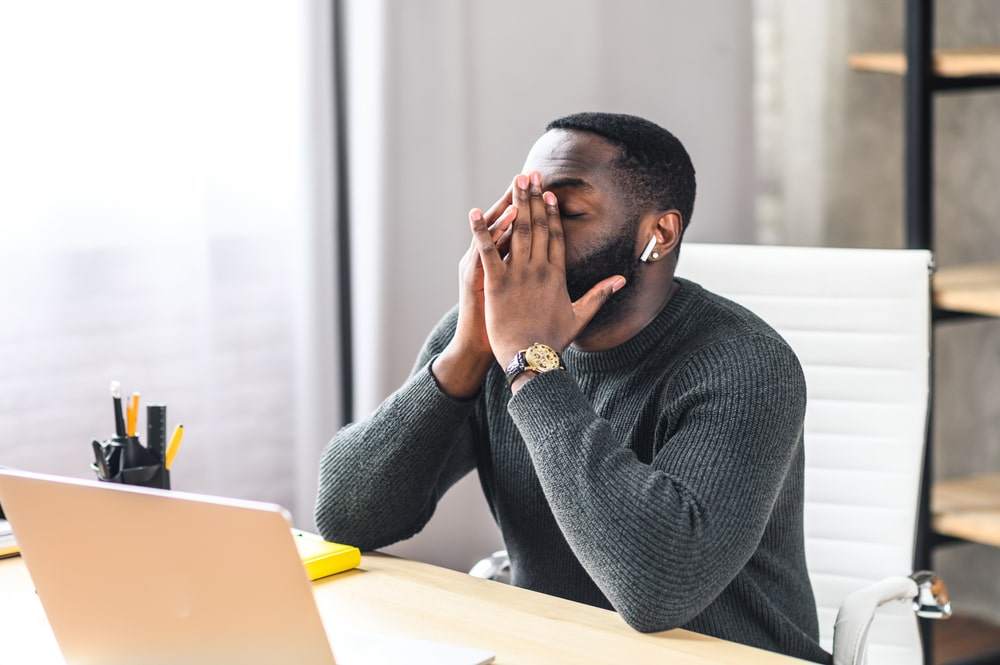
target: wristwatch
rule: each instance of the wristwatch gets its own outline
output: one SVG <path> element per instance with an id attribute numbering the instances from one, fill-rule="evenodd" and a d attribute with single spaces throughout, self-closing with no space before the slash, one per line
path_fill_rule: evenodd
<path id="1" fill-rule="evenodd" d="M 509 386 L 517 376 L 526 371 L 531 371 L 537 374 L 559 369 L 566 369 L 561 357 L 553 348 L 541 343 L 536 343 L 526 349 L 519 351 L 506 367 L 505 374 Z"/>

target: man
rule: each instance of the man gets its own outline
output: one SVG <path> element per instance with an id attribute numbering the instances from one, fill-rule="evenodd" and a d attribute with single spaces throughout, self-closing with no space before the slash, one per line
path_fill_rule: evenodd
<path id="1" fill-rule="evenodd" d="M 820 662 L 830 661 L 817 642 L 817 615 L 803 550 L 803 420 L 806 390 L 798 359 L 777 333 L 745 309 L 674 275 L 681 238 L 693 211 L 695 172 L 681 143 L 665 129 L 633 116 L 587 113 L 557 119 L 531 149 L 522 172 L 492 209 L 471 211 L 472 244 L 461 263 L 459 305 L 431 332 L 410 379 L 366 420 L 339 431 L 322 455 L 316 518 L 323 536 L 371 550 L 408 537 L 423 528 L 446 489 L 475 468 L 509 553 L 513 584 L 617 611 L 634 629 L 647 632 L 680 627 Z"/>

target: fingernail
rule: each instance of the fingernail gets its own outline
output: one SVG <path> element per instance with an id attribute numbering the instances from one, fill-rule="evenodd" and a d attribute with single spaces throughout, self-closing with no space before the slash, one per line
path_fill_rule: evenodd
<path id="1" fill-rule="evenodd" d="M 618 291 L 625 286 L 626 282 L 625 278 L 620 278 L 614 282 L 613 281 L 612 288 L 612 293 L 618 292 Z"/>
<path id="2" fill-rule="evenodd" d="M 533 185 L 540 187 L 541 183 L 541 174 L 536 171 L 530 174 L 530 180 Z"/>
<path id="3" fill-rule="evenodd" d="M 546 204 L 552 206 L 557 205 L 557 200 L 555 196 L 552 192 L 545 192 L 543 195 L 543 199 Z"/>
<path id="4" fill-rule="evenodd" d="M 519 175 L 516 179 L 516 184 L 519 189 L 526 190 L 528 187 L 529 182 L 527 177 L 523 175 Z"/>

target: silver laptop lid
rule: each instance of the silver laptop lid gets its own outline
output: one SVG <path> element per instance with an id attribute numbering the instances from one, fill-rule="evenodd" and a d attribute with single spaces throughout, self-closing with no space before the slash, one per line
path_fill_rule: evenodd
<path id="1" fill-rule="evenodd" d="M 334 660 L 309 583 L 290 532 L 286 512 L 278 505 L 127 486 L 0 469 L 0 501 L 14 530 L 22 555 L 67 665 L 193 665 L 298 663 L 332 665 Z"/>

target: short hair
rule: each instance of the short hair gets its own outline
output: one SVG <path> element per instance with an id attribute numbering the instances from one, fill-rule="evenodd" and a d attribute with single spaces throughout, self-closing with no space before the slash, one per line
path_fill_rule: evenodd
<path id="1" fill-rule="evenodd" d="M 598 135 L 621 149 L 621 156 L 612 161 L 612 167 L 620 172 L 622 189 L 629 200 L 629 206 L 636 213 L 644 213 L 653 210 L 677 209 L 682 219 L 682 235 L 689 223 L 693 212 L 696 189 L 695 169 L 682 143 L 671 132 L 648 120 L 632 115 L 592 112 L 585 112 L 565 116 L 549 123 L 545 130 L 559 129 L 590 132 Z"/>

